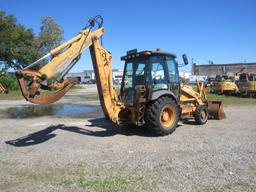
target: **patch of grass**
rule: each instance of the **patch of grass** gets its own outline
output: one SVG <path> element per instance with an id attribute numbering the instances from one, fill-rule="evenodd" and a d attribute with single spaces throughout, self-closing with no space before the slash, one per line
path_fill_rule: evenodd
<path id="1" fill-rule="evenodd" d="M 92 178 L 81 177 L 77 179 L 69 180 L 65 180 L 64 183 L 69 186 L 75 185 L 87 190 L 101 192 L 109 192 L 132 191 L 136 192 L 139 191 L 144 191 L 150 188 L 148 184 L 142 177 L 128 176 L 121 175 L 117 175 L 115 176 L 101 177 L 99 176 Z"/>
<path id="2" fill-rule="evenodd" d="M 86 88 L 81 85 L 75 85 L 70 89 L 73 90 L 80 89 L 84 89 Z"/>
<path id="3" fill-rule="evenodd" d="M 83 96 L 85 99 L 92 100 L 99 100 L 99 97 L 98 92 L 93 92 L 89 93 Z M 115 90 L 118 97 L 120 90 L 119 88 L 115 88 Z"/>
<path id="4" fill-rule="evenodd" d="M 99 95 L 96 91 L 96 93 L 90 93 L 86 95 L 85 96 L 86 99 L 94 100 L 98 100 L 99 99 Z"/>
<path id="5" fill-rule="evenodd" d="M 206 88 L 206 92 L 208 99 L 208 100 L 213 101 L 221 101 L 225 104 L 224 105 L 242 106 L 243 105 L 256 105 L 256 98 L 244 97 L 243 97 L 236 95 L 226 95 L 224 94 L 220 95 L 212 93 L 210 93 L 210 88 L 208 87 Z M 192 86 L 195 91 L 197 91 L 197 87 L 196 86 Z"/>
<path id="6" fill-rule="evenodd" d="M 233 105 L 237 106 L 248 105 L 256 105 L 256 98 L 248 98 L 236 96 L 220 95 L 209 93 L 207 93 L 207 96 L 210 101 L 214 101 L 215 100 L 219 101 L 223 101 L 224 105 Z"/>
<path id="7" fill-rule="evenodd" d="M 15 100 L 22 99 L 23 97 L 20 91 L 21 90 L 17 90 L 13 91 L 12 90 L 7 94 L 0 94 L 0 100 Z"/>
<path id="8" fill-rule="evenodd" d="M 24 174 L 26 178 L 26 179 L 35 181 L 40 182 L 47 183 L 51 183 L 60 182 L 59 180 L 63 179 L 62 177 L 66 175 L 68 171 L 63 168 L 54 168 L 56 169 L 40 170 L 41 171 L 37 170 L 36 172 L 30 173 L 26 173 Z"/>
<path id="9" fill-rule="evenodd" d="M 92 92 L 94 93 L 89 93 L 83 96 L 85 99 L 90 100 L 99 100 L 99 96 L 97 92 Z"/>
<path id="10" fill-rule="evenodd" d="M 17 164 L 17 162 L 15 161 L 7 160 L 9 161 L 0 160 L 0 166 L 6 166 L 11 165 L 12 166 Z"/>
<path id="11" fill-rule="evenodd" d="M 145 191 L 151 191 L 153 184 L 147 181 L 144 177 L 139 175 L 136 173 L 127 173 L 128 171 L 123 168 L 117 166 L 109 167 L 93 168 L 88 166 L 81 165 L 74 167 L 68 166 L 64 168 L 55 168 L 42 171 L 37 170 L 37 171 L 26 175 L 26 179 L 34 181 L 52 184 L 62 185 L 66 187 L 77 187 L 85 189 L 86 191 L 109 192 L 128 192 L 132 191 L 136 192 Z"/>
<path id="12" fill-rule="evenodd" d="M 207 93 L 207 96 L 210 101 L 215 101 L 213 100 L 219 101 L 223 101 L 224 105 L 232 105 L 236 106 L 249 105 L 256 105 L 256 98 L 249 98 L 234 96 L 220 95 L 209 93 Z M 88 93 L 87 95 L 83 96 L 85 99 L 92 100 L 98 100 L 99 98 L 99 97 L 97 92 L 93 93 Z M 119 90 L 116 90 L 117 94 L 119 93 Z"/>
<path id="13" fill-rule="evenodd" d="M 75 85 L 68 91 L 71 92 L 78 92 L 82 89 L 87 89 L 81 85 L 77 84 L 79 85 Z"/>

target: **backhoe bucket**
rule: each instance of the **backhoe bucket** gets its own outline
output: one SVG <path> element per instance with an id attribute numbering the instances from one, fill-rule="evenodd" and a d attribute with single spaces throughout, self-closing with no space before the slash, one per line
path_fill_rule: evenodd
<path id="1" fill-rule="evenodd" d="M 78 79 L 76 78 L 69 78 L 63 81 L 62 86 L 61 86 L 55 91 L 48 91 L 38 90 L 40 89 L 42 85 L 37 83 L 33 82 L 27 85 L 24 79 L 24 77 L 22 73 L 22 71 L 17 71 L 16 74 L 19 84 L 22 94 L 26 100 L 36 104 L 49 104 L 53 103 L 57 101 L 61 98 L 68 92 L 70 88 L 78 82 Z"/>
<path id="2" fill-rule="evenodd" d="M 222 101 L 207 101 L 209 116 L 210 119 L 214 119 L 219 120 L 226 118 L 225 111 L 224 113 L 223 105 Z"/>

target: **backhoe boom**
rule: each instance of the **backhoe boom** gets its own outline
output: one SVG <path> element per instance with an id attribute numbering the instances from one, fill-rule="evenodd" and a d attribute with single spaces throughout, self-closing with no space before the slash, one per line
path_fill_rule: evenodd
<path id="1" fill-rule="evenodd" d="M 88 26 L 73 38 L 56 48 L 50 51 L 50 53 L 27 67 L 23 70 L 17 71 L 16 73 L 22 93 L 26 100 L 38 104 L 49 104 L 55 102 L 65 95 L 65 94 L 73 85 L 77 83 L 77 78 L 69 78 L 63 81 L 63 78 L 67 72 L 71 69 L 80 58 L 80 55 L 89 47 L 94 69 L 96 76 L 96 80 L 100 100 L 103 111 L 106 117 L 116 123 L 118 123 L 118 115 L 123 106 L 122 104 L 118 102 L 117 96 L 112 84 L 112 56 L 107 50 L 100 45 L 99 40 L 104 32 L 104 28 L 100 27 L 94 31 L 91 30 L 95 22 L 91 19 Z M 38 71 L 28 69 L 49 56 L 53 58 Z"/>

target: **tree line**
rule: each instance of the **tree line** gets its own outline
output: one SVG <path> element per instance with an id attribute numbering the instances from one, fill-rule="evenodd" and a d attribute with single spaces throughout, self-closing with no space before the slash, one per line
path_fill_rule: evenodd
<path id="1" fill-rule="evenodd" d="M 63 39 L 63 30 L 59 24 L 50 16 L 45 16 L 41 18 L 41 23 L 40 32 L 36 35 L 31 28 L 27 28 L 23 25 L 17 22 L 17 20 L 14 15 L 7 15 L 4 11 L 0 10 L 0 80 L 3 84 L 7 84 L 8 87 L 12 88 L 9 78 L 7 83 L 6 77 L 3 76 L 4 72 L 10 70 L 10 69 L 14 70 L 21 69 L 38 59 L 47 53 L 52 49 L 60 45 Z"/>
<path id="2" fill-rule="evenodd" d="M 40 31 L 38 35 L 35 34 L 31 28 L 27 28 L 23 25 L 17 22 L 17 19 L 12 15 L 6 15 L 5 12 L 0 10 L 0 61 L 4 63 L 6 68 L 20 69 L 39 58 L 48 52 L 53 48 L 59 45 L 63 39 L 63 31 L 59 24 L 50 16 L 46 16 L 41 18 L 41 26 Z"/>

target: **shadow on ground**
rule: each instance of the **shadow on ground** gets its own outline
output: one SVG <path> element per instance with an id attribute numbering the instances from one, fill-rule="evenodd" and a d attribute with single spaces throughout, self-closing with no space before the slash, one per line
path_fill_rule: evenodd
<path id="1" fill-rule="evenodd" d="M 155 135 L 151 134 L 146 128 L 142 127 L 137 128 L 131 127 L 130 128 L 120 127 L 108 121 L 104 118 L 99 118 L 95 119 L 88 120 L 89 124 L 84 126 L 88 127 L 95 127 L 103 129 L 101 130 L 91 130 L 74 126 L 66 126 L 62 124 L 57 125 L 48 127 L 40 131 L 12 140 L 7 141 L 4 143 L 17 147 L 22 147 L 34 145 L 38 144 L 43 143 L 57 136 L 57 134 L 53 132 L 56 130 L 63 130 L 71 132 L 89 136 L 100 137 L 110 137 L 116 135 L 120 135 L 133 136 L 133 135 L 145 137 L 155 137 Z"/>

